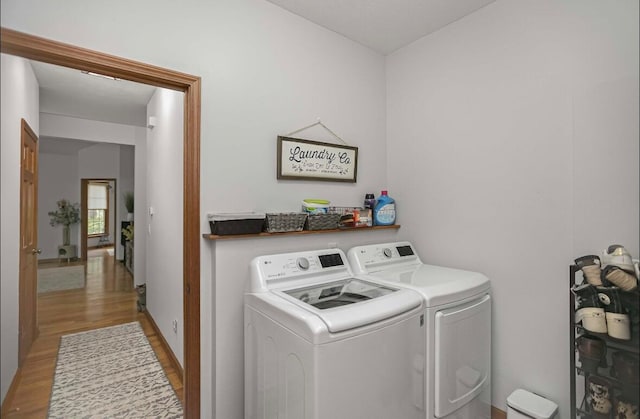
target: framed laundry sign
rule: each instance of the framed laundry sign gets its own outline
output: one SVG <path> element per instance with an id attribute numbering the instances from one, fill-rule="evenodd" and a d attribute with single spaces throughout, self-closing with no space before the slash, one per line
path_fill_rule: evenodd
<path id="1" fill-rule="evenodd" d="M 358 148 L 349 146 L 279 136 L 277 142 L 277 179 L 330 181 L 355 183 L 357 178 L 357 166 Z"/>

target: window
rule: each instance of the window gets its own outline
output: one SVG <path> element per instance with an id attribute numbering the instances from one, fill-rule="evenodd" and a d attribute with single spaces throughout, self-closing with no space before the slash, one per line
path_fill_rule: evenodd
<path id="1" fill-rule="evenodd" d="M 109 187 L 107 183 L 89 183 L 88 188 L 88 209 L 87 218 L 88 236 L 98 236 L 108 234 L 108 224 L 109 204 L 108 191 Z"/>

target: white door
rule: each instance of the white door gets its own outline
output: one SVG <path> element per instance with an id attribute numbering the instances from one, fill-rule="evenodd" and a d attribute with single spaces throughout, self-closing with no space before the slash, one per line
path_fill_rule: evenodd
<path id="1" fill-rule="evenodd" d="M 489 381 L 491 358 L 491 299 L 488 294 L 481 298 L 462 305 L 437 312 L 435 318 L 435 416 L 443 417 L 458 409 L 479 395 Z"/>

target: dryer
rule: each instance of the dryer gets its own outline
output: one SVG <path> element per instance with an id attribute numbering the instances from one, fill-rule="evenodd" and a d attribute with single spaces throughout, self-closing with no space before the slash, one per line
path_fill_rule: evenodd
<path id="1" fill-rule="evenodd" d="M 425 408 L 426 418 L 468 419 L 491 418 L 491 300 L 489 279 L 480 273 L 423 264 L 410 242 L 397 242 L 354 247 L 348 251 L 348 259 L 355 274 L 362 279 L 380 281 L 387 284 L 417 291 L 422 295 L 425 303 L 426 338 L 424 343 L 426 352 L 425 393 L 426 404 Z"/>
<path id="2" fill-rule="evenodd" d="M 412 290 L 372 280 L 354 278 L 344 253 L 337 248 L 257 257 L 251 263 L 251 275 L 245 295 L 244 317 L 245 335 L 245 418 L 346 419 L 387 419 L 391 418 L 424 419 L 424 374 L 425 352 L 424 302 L 420 294 Z"/>

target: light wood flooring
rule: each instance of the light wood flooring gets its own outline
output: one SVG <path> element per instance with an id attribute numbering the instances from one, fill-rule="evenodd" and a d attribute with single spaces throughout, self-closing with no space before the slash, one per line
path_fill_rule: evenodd
<path id="1" fill-rule="evenodd" d="M 50 292 L 38 295 L 38 313 L 39 335 L 32 347 L 23 366 L 19 371 L 18 382 L 13 398 L 5 401 L 8 405 L 3 407 L 3 412 L 8 412 L 6 418 L 45 418 L 47 414 L 60 337 L 67 334 L 135 321 L 139 321 L 179 398 L 183 401 L 183 393 L 182 378 L 172 366 L 168 355 L 164 350 L 157 335 L 145 316 L 137 311 L 136 303 L 137 297 L 131 276 L 120 261 L 114 262 L 114 257 L 109 255 L 106 249 L 89 250 L 86 268 L 86 287 L 82 289 Z M 56 262 L 41 263 L 40 267 L 68 266 L 66 262 Z M 71 262 L 71 264 L 83 264 L 80 262 Z"/>

